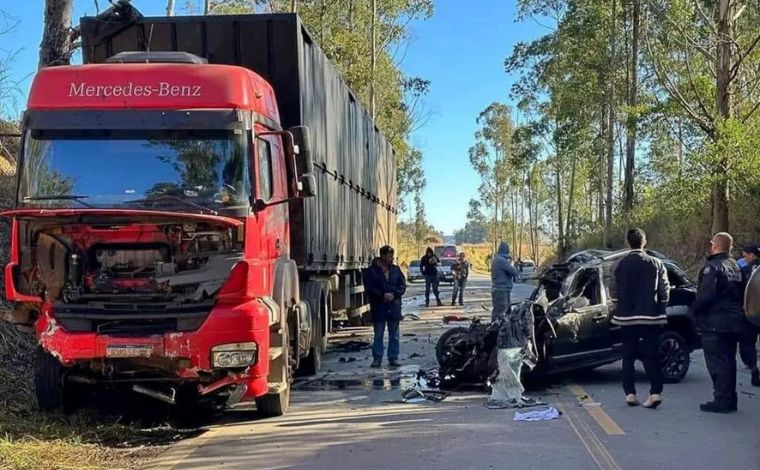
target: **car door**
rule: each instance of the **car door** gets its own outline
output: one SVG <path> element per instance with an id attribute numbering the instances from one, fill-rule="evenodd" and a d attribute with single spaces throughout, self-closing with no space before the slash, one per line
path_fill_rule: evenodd
<path id="1" fill-rule="evenodd" d="M 555 321 L 556 338 L 553 342 L 552 355 L 552 362 L 557 365 L 569 366 L 574 363 L 593 361 L 608 356 L 610 352 L 611 342 L 609 333 L 610 321 L 610 315 L 601 279 L 601 271 L 599 267 L 586 267 L 578 270 L 568 281 L 567 295 L 564 303 L 563 314 Z"/>

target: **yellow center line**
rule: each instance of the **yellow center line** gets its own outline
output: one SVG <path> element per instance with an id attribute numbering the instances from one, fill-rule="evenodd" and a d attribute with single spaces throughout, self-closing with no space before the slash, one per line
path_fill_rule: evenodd
<path id="1" fill-rule="evenodd" d="M 569 403 L 560 398 L 559 405 L 567 421 L 600 470 L 622 470 L 611 454 L 589 426 L 576 412 L 574 403 Z"/>
<path id="2" fill-rule="evenodd" d="M 609 435 L 625 435 L 624 431 L 604 410 L 601 406 L 588 406 L 584 408 L 599 426 Z M 574 395 L 578 398 L 581 405 L 586 399 L 580 397 L 590 397 L 590 395 L 580 386 L 576 384 L 568 384 L 566 388 Z"/>

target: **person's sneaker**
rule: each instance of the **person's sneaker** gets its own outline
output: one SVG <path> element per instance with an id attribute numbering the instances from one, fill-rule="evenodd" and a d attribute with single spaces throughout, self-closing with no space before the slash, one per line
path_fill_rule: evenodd
<path id="1" fill-rule="evenodd" d="M 662 402 L 661 395 L 657 394 L 650 394 L 649 396 L 642 406 L 645 408 L 654 409 L 656 409 Z"/>
<path id="2" fill-rule="evenodd" d="M 429 307 L 429 301 L 426 301 L 425 303 L 425 307 Z"/>
<path id="3" fill-rule="evenodd" d="M 700 404 L 700 410 L 704 412 L 721 413 L 729 413 L 737 410 L 736 405 L 723 403 L 715 401 L 712 401 Z"/>
<path id="4" fill-rule="evenodd" d="M 760 369 L 756 368 L 751 371 L 751 385 L 756 387 L 760 387 Z"/>
<path id="5" fill-rule="evenodd" d="M 443 306 L 443 304 L 439 299 L 437 302 L 437 306 Z"/>
<path id="6" fill-rule="evenodd" d="M 389 366 L 394 367 L 400 367 L 401 365 L 401 364 L 398 360 L 394 359 L 395 360 L 389 360 Z"/>
<path id="7" fill-rule="evenodd" d="M 464 306 L 463 302 L 459 302 L 459 306 Z"/>
<path id="8" fill-rule="evenodd" d="M 457 305 L 456 304 L 456 303 L 452 301 L 450 305 L 453 306 Z"/>
<path id="9" fill-rule="evenodd" d="M 635 394 L 630 394 L 626 396 L 626 404 L 629 406 L 633 407 L 638 406 L 641 404 Z"/>
<path id="10" fill-rule="evenodd" d="M 379 360 L 373 360 L 373 361 L 370 366 L 370 367 L 375 368 L 380 368 L 381 366 L 381 361 Z"/>

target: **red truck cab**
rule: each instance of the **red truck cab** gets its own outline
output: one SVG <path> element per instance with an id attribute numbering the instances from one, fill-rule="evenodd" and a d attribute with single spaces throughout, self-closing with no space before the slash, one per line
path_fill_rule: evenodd
<path id="1" fill-rule="evenodd" d="M 133 390 L 172 403 L 184 395 L 230 403 L 255 399 L 261 413 L 279 415 L 287 408 L 293 366 L 303 353 L 293 339 L 299 334 L 298 319 L 309 312 L 298 292 L 297 267 L 289 256 L 288 202 L 314 195 L 315 186 L 306 127 L 282 130 L 274 91 L 267 81 L 244 67 L 209 64 L 187 53 L 121 53 L 105 64 L 53 67 L 41 70 L 34 79 L 24 119 L 16 208 L 4 214 L 12 218 L 11 260 L 6 269 L 6 297 L 17 305 L 12 314 L 14 322 L 34 328 L 40 345 L 36 382 L 38 402 L 43 409 L 65 408 L 79 385 L 129 385 Z"/>

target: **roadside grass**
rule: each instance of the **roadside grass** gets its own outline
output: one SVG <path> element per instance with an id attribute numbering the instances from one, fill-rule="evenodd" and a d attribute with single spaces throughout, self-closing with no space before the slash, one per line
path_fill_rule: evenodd
<path id="1" fill-rule="evenodd" d="M 33 335 L 19 331 L 7 322 L 0 320 L 0 470 L 46 470 L 137 469 L 161 452 L 168 444 L 201 433 L 196 429 L 178 429 L 167 424 L 165 410 L 151 402 L 126 400 L 122 397 L 105 397 L 97 403 L 87 402 L 93 406 L 69 415 L 44 413 L 37 410 L 34 395 L 33 375 L 35 343 Z M 108 406 L 109 401 L 115 406 Z"/>

